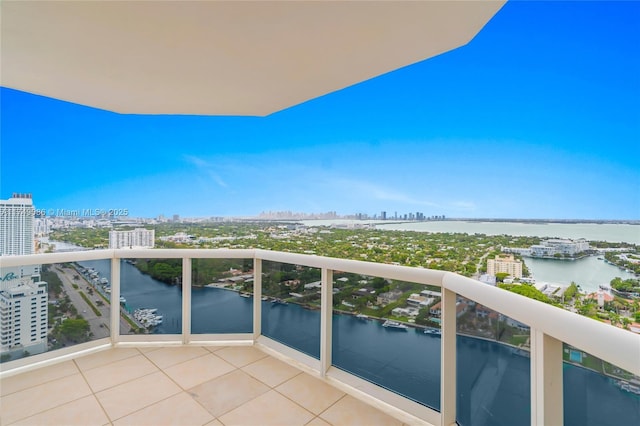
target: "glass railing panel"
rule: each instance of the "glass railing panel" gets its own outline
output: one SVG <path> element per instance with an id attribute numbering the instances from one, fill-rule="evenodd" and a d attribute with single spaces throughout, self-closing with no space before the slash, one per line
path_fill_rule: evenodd
<path id="1" fill-rule="evenodd" d="M 431 308 L 439 303 L 441 295 L 440 290 L 415 283 L 396 281 L 377 277 L 336 273 L 334 277 L 332 347 L 332 362 L 334 366 L 431 408 L 439 410 L 440 404 L 441 339 L 438 318 L 430 313 Z"/>
<path id="2" fill-rule="evenodd" d="M 109 328 L 110 321 L 109 298 L 102 295 L 98 289 L 93 276 L 89 275 L 83 267 L 75 263 L 36 265 L 1 269 L 0 306 L 0 361 L 5 362 L 107 337 L 110 335 Z M 105 260 L 106 269 L 110 268 L 110 260 Z"/>
<path id="3" fill-rule="evenodd" d="M 640 424 L 640 378 L 618 367 L 570 345 L 563 344 L 563 381 L 564 415 L 565 425 L 595 426 L 607 424 L 624 425 Z"/>
<path id="4" fill-rule="evenodd" d="M 513 425 L 530 425 L 530 332 L 529 327 L 502 314 L 465 298 L 457 297 L 456 302 L 457 328 L 457 422 L 463 426 L 489 426 L 498 424 Z"/>
<path id="5" fill-rule="evenodd" d="M 321 281 L 321 269 L 277 262 L 263 261 L 262 292 L 262 334 L 277 341 L 300 351 L 317 359 L 320 357 L 320 310 L 319 312 Z"/>
<path id="6" fill-rule="evenodd" d="M 192 263 L 191 324 L 191 333 L 195 334 L 218 333 L 251 333 L 253 329 L 253 288 L 254 280 L 252 259 L 193 259 Z"/>
<path id="7" fill-rule="evenodd" d="M 182 259 L 121 259 L 121 267 L 120 280 L 121 284 L 119 301 L 121 309 L 120 333 L 124 335 L 129 334 L 182 334 Z"/>

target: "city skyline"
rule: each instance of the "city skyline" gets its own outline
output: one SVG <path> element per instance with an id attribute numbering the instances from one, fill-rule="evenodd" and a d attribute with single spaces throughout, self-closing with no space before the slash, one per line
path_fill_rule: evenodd
<path id="1" fill-rule="evenodd" d="M 340 215 L 423 212 L 425 216 L 442 215 L 459 218 L 640 219 L 640 61 L 638 57 L 640 2 L 508 2 L 467 46 L 262 118 L 121 115 L 2 88 L 1 200 L 16 192 L 32 193 L 35 207 L 44 210 L 125 210 L 133 217 L 179 216 L 184 217 L 255 216 L 264 211 L 322 212 L 333 211 Z"/>

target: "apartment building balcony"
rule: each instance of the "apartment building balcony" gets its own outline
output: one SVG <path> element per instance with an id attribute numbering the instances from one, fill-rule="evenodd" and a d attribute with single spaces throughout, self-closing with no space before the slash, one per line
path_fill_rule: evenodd
<path id="1" fill-rule="evenodd" d="M 633 380 L 621 378 L 621 374 L 640 375 L 640 336 L 449 272 L 262 250 L 133 250 L 107 250 L 5 257 L 2 267 L 52 264 L 74 303 L 83 303 L 72 295 L 73 283 L 86 292 L 92 284 L 66 277 L 82 264 L 109 273 L 110 293 L 94 288 L 94 298 L 109 296 L 100 319 L 83 312 L 95 328 L 93 340 L 2 363 L 2 424 L 172 424 L 335 424 L 428 424 L 433 425 L 548 424 L 601 424 L 636 418 L 640 412 L 640 400 L 633 392 Z M 442 296 L 439 336 L 408 322 L 408 329 L 384 328 L 380 322 L 346 313 L 332 301 L 349 273 L 361 279 L 380 277 L 405 285 L 438 287 Z M 274 292 L 273 272 L 291 271 L 320 276 L 321 286 L 309 290 L 306 309 L 290 295 L 288 304 Z M 223 284 L 212 277 L 212 287 L 195 286 L 208 262 L 222 261 L 244 265 L 245 293 L 214 288 Z M 139 273 L 132 263 L 145 259 L 170 260 L 182 267 L 178 285 L 155 284 L 158 290 L 151 291 L 139 280 L 151 278 Z M 131 330 L 132 309 L 157 307 L 167 323 L 165 329 L 138 334 Z M 483 322 L 467 321 L 460 314 L 462 303 L 469 314 L 477 304 L 496 313 L 496 332 L 485 333 Z M 603 375 L 565 361 L 575 356 L 599 360 L 608 366 Z M 502 337 L 508 323 L 520 336 Z M 159 306 L 170 292 L 172 306 Z M 108 327 L 97 328 L 95 321 L 103 321 Z M 119 303 L 123 294 L 128 302 Z M 595 397 L 603 404 L 592 404 Z"/>

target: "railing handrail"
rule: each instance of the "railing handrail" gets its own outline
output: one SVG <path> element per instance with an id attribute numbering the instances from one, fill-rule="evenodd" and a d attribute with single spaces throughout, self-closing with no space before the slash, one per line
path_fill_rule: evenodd
<path id="1" fill-rule="evenodd" d="M 256 259 L 301 265 L 413 282 L 445 288 L 566 343 L 607 361 L 636 375 L 640 375 L 640 335 L 611 326 L 553 306 L 464 277 L 452 272 L 370 262 L 313 255 L 254 249 L 107 249 L 99 250 L 0 257 L 0 267 L 10 267 L 79 261 L 136 258 L 190 258 L 194 259 L 217 258 L 237 258 Z"/>

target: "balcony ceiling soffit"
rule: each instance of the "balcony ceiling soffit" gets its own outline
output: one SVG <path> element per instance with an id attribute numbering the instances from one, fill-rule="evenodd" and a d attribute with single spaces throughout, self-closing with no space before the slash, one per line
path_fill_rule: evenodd
<path id="1" fill-rule="evenodd" d="M 503 5 L 505 1 L 339 2 L 293 2 L 125 1 L 121 2 L 87 1 L 26 2 L 4 1 L 2 5 L 2 86 L 120 113 L 148 114 L 243 115 L 263 116 L 440 54 L 468 43 Z"/>

